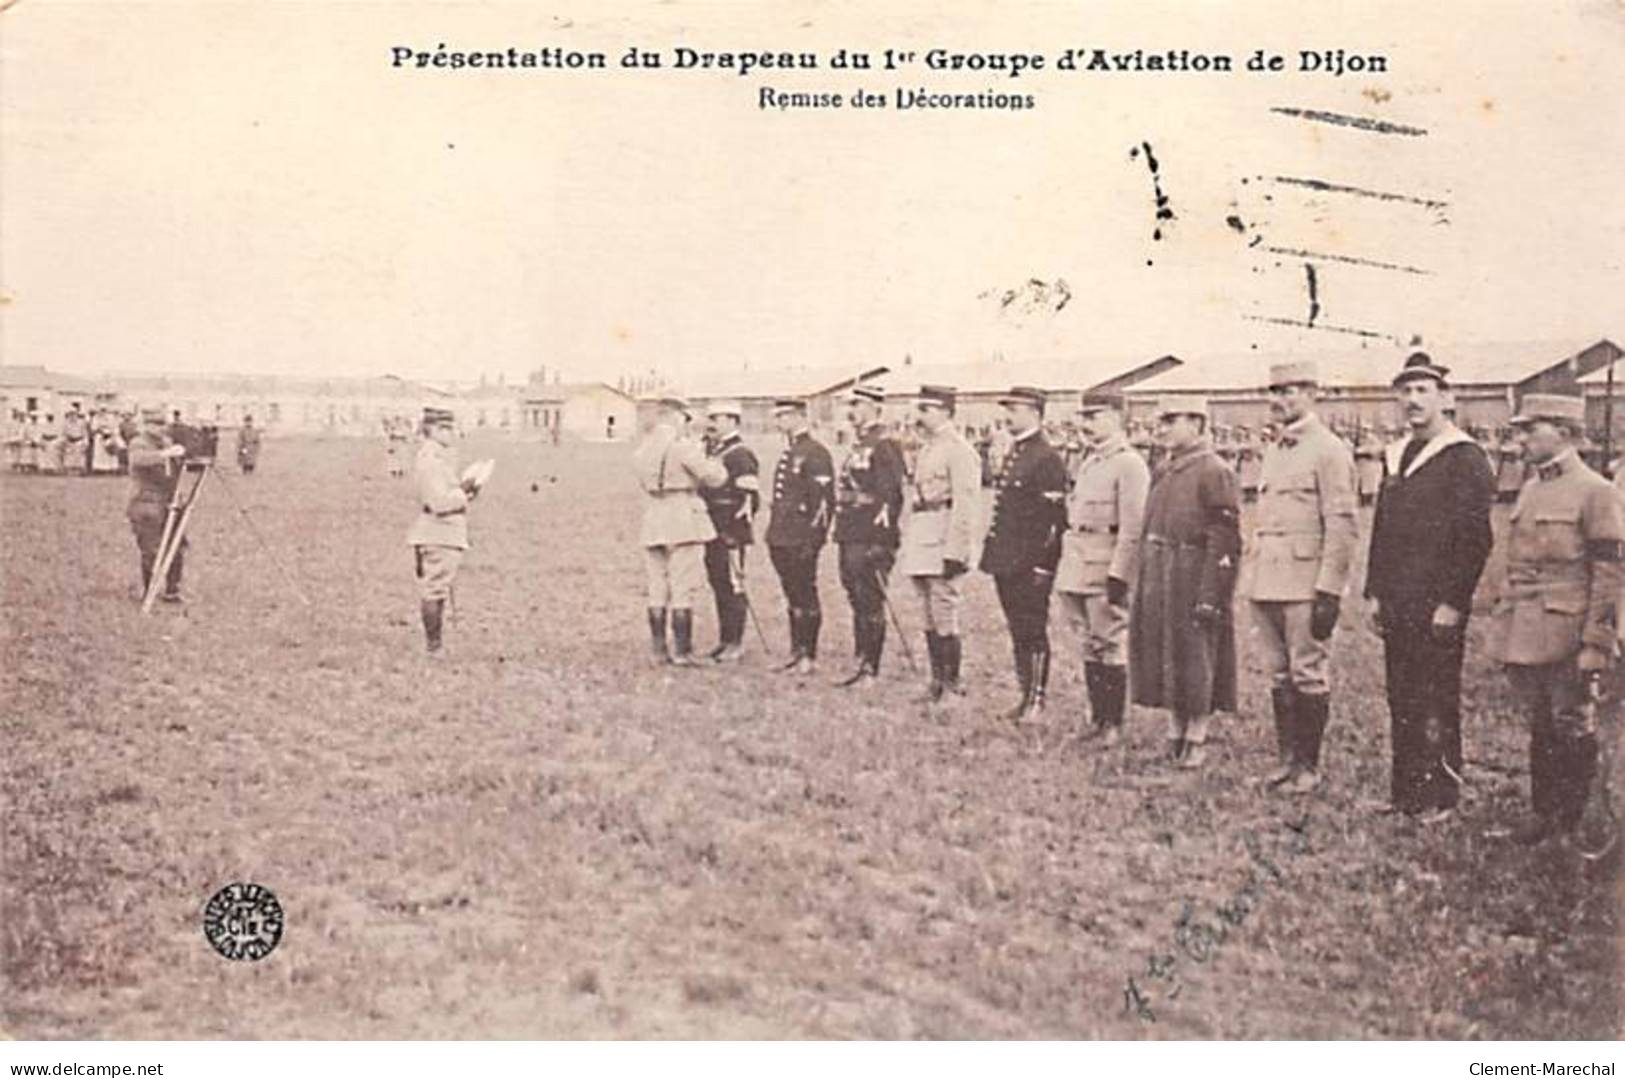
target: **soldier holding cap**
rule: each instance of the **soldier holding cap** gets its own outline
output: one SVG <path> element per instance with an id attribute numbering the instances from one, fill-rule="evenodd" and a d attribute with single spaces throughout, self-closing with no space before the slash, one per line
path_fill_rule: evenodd
<path id="1" fill-rule="evenodd" d="M 1625 531 L 1619 499 L 1610 484 L 1581 461 L 1576 450 L 1584 431 L 1584 401 L 1581 397 L 1530 393 L 1514 419 L 1531 472 L 1512 511 L 1506 535 L 1505 582 L 1494 614 L 1493 637 L 1496 657 L 1505 664 L 1511 686 L 1531 726 L 1530 765 L 1533 818 L 1517 837 L 1529 843 L 1572 831 L 1579 821 L 1597 765 L 1596 708 L 1587 704 L 1614 662 L 1621 577 L 1621 544 Z"/>
<path id="2" fill-rule="evenodd" d="M 185 447 L 168 438 L 162 408 L 147 407 L 140 410 L 142 427 L 128 443 L 128 460 L 133 489 L 127 512 L 138 545 L 143 596 L 149 587 L 163 538 L 171 498 L 179 478 L 180 460 L 185 454 Z M 162 601 L 179 603 L 184 557 L 190 540 L 183 536 L 167 572 Z"/>
<path id="3" fill-rule="evenodd" d="M 783 669 L 806 675 L 814 670 L 822 618 L 817 582 L 818 560 L 831 524 L 834 502 L 834 468 L 828 449 L 811 434 L 805 400 L 783 397 L 773 404 L 775 423 L 787 441 L 775 468 L 771 516 L 766 537 L 771 560 L 778 574 L 787 604 L 792 657 Z"/>
<path id="4" fill-rule="evenodd" d="M 1269 386 L 1271 417 L 1281 426 L 1277 440 L 1263 455 L 1252 557 L 1250 598 L 1267 666 L 1272 674 L 1272 699 L 1280 766 L 1266 778 L 1266 785 L 1304 794 L 1318 787 L 1321 746 L 1330 711 L 1330 645 L 1357 540 L 1357 482 L 1351 448 L 1324 425 L 1313 409 L 1319 374 L 1312 360 L 1272 365 Z"/>
<path id="5" fill-rule="evenodd" d="M 718 534 L 700 490 L 721 485 L 729 478 L 724 464 L 706 456 L 702 447 L 687 434 L 691 408 L 681 397 L 669 396 L 659 399 L 653 427 L 634 452 L 634 469 L 647 499 L 639 539 L 645 553 L 647 599 L 646 610 L 654 661 L 685 667 L 696 665 L 692 652 L 692 607 L 705 575 L 706 545 Z M 671 631 L 672 649 L 667 648 L 668 618 Z"/>
<path id="6" fill-rule="evenodd" d="M 877 677 L 886 636 L 885 588 L 896 557 L 905 470 L 899 443 L 888 435 L 881 419 L 885 393 L 880 386 L 858 383 L 850 392 L 848 417 L 854 432 L 854 444 L 841 466 L 836 499 L 834 538 L 838 546 L 840 578 L 852 609 L 856 671 L 841 683 L 842 688 L 857 685 Z"/>
<path id="7" fill-rule="evenodd" d="M 1011 440 L 995 478 L 991 522 L 979 564 L 982 571 L 992 574 L 1011 636 L 1014 665 L 1023 695 L 1004 717 L 1017 721 L 1043 711 L 1050 661 L 1047 626 L 1049 601 L 1066 525 L 1066 470 L 1061 458 L 1040 430 L 1047 396 L 1042 389 L 1018 385 L 999 398 Z"/>
<path id="8" fill-rule="evenodd" d="M 451 411 L 435 407 L 424 407 L 421 424 L 422 441 L 414 463 L 414 487 L 420 509 L 408 531 L 406 541 L 414 550 L 416 575 L 419 586 L 420 612 L 428 653 L 437 655 L 442 649 L 445 605 L 451 596 L 456 575 L 468 548 L 467 508 L 478 491 L 474 483 L 461 481 L 457 467 L 455 417 Z"/>
<path id="9" fill-rule="evenodd" d="M 1234 710 L 1236 703 L 1236 650 L 1231 608 L 1240 551 L 1238 491 L 1235 473 L 1216 456 L 1206 438 L 1208 403 L 1200 397 L 1169 397 L 1158 403 L 1159 433 L 1165 456 L 1154 474 L 1146 505 L 1129 632 L 1129 655 L 1134 703 L 1169 710 L 1169 758 L 1182 768 L 1196 769 L 1204 763 L 1208 717 L 1214 710 Z"/>
<path id="10" fill-rule="evenodd" d="M 1079 411 L 1087 443 L 1066 501 L 1068 521 L 1055 585 L 1084 628 L 1084 676 L 1089 699 L 1091 722 L 1086 738 L 1104 735 L 1109 743 L 1116 743 L 1123 720 L 1127 686 L 1126 651 L 1130 585 L 1135 576 L 1145 502 L 1150 482 L 1149 469 L 1142 457 L 1130 446 L 1123 430 L 1123 400 L 1119 396 L 1085 393 Z"/>
<path id="11" fill-rule="evenodd" d="M 931 676 L 926 702 L 953 700 L 963 695 L 960 674 L 962 655 L 959 615 L 962 598 L 959 579 L 969 570 L 981 483 L 981 466 L 977 452 L 955 428 L 956 389 L 941 385 L 923 385 L 916 406 L 923 437 L 905 492 L 898 557 L 898 571 L 909 577 L 921 604 Z"/>
<path id="12" fill-rule="evenodd" d="M 1387 695 L 1391 718 L 1391 781 L 1389 809 L 1415 815 L 1451 809 L 1457 804 L 1462 766 L 1460 691 L 1465 636 L 1474 592 L 1492 544 L 1490 515 L 1495 479 L 1483 449 L 1444 416 L 1448 370 L 1418 351 L 1410 356 L 1392 381 L 1412 435 L 1386 448 L 1386 475 L 1375 506 L 1364 594 L 1373 601 L 1376 624 L 1384 640 Z"/>
<path id="13" fill-rule="evenodd" d="M 716 663 L 735 663 L 742 657 L 745 625 L 749 611 L 745 589 L 746 551 L 754 540 L 753 522 L 760 505 L 759 462 L 754 452 L 743 442 L 740 430 L 742 414 L 738 401 L 715 401 L 706 409 L 710 425 L 709 456 L 723 466 L 727 478 L 721 485 L 701 489 L 716 535 L 705 545 L 705 567 L 716 605 L 720 641 L 709 657 Z"/>

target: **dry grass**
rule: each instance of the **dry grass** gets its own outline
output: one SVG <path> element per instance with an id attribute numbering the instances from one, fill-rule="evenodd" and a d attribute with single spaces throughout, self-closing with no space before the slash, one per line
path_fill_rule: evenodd
<path id="1" fill-rule="evenodd" d="M 1328 743 L 1330 788 L 1309 806 L 1305 845 L 1288 842 L 1303 811 L 1254 792 L 1273 745 L 1257 672 L 1244 676 L 1243 716 L 1223 722 L 1209 772 L 1174 775 L 1156 763 L 1161 720 L 1137 713 L 1121 750 L 1092 754 L 1067 743 L 1083 698 L 1071 634 L 1061 631 L 1049 729 L 1010 733 L 988 717 L 1011 696 L 1003 626 L 985 578 L 972 583 L 967 646 L 971 706 L 937 723 L 908 703 L 918 687 L 893 647 L 879 691 L 858 701 L 831 687 L 850 636 L 830 557 L 825 572 L 827 678 L 800 686 L 769 673 L 759 653 L 744 668 L 679 672 L 645 666 L 636 502 L 623 447 L 468 446 L 500 457 L 499 477 L 477 509 L 446 662 L 424 660 L 403 533 L 413 510 L 406 485 L 386 478 L 379 444 L 272 443 L 254 480 L 226 477 L 317 603 L 308 611 L 293 599 L 223 489 L 210 494 L 197 520 L 186 607 L 140 618 L 131 595 L 136 550 L 124 522 L 122 481 L 7 478 L 0 487 L 4 574 L 0 939 L 4 1032 L 21 1037 L 1613 1037 L 1619 1035 L 1615 891 L 1558 849 L 1522 850 L 1482 836 L 1523 809 L 1524 734 L 1507 710 L 1503 681 L 1474 648 L 1467 687 L 1470 787 L 1460 820 L 1433 830 L 1360 813 L 1355 801 L 1385 793 L 1387 754 L 1377 643 L 1352 610 L 1337 644 L 1338 705 Z M 260 963 L 225 963 L 202 939 L 201 907 L 218 886 L 237 879 L 270 886 L 288 915 L 282 946 Z M 784 645 L 777 586 L 759 557 L 751 590 L 778 649 Z M 1128 977 L 1144 990 L 1154 1021 L 1125 1008 Z M 1173 979 L 1146 977 L 1148 959 L 1174 954 Z M 1277 880 L 1245 845 L 1252 833 L 1282 877 Z"/>

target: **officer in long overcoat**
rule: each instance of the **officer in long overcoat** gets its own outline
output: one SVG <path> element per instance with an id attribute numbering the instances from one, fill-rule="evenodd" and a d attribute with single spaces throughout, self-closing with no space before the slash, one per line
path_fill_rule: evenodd
<path id="1" fill-rule="evenodd" d="M 906 487 L 897 564 L 898 571 L 909 578 L 919 599 L 932 675 L 924 702 L 954 702 L 964 694 L 961 679 L 962 648 L 959 613 L 962 602 L 961 579 L 968 571 L 972 560 L 980 505 L 981 463 L 977 452 L 952 422 L 958 398 L 955 387 L 933 384 L 921 386 L 916 406 L 922 440 Z"/>
<path id="2" fill-rule="evenodd" d="M 1271 417 L 1279 424 L 1279 436 L 1264 454 L 1249 570 L 1251 607 L 1271 684 L 1279 765 L 1265 783 L 1305 794 L 1318 787 L 1321 747 L 1330 712 L 1331 689 L 1330 666 L 1331 644 L 1358 537 L 1357 481 L 1351 449 L 1312 410 L 1319 374 L 1312 360 L 1272 365 L 1269 385 Z"/>
<path id="3" fill-rule="evenodd" d="M 1215 455 L 1205 436 L 1208 403 L 1198 396 L 1166 397 L 1158 405 L 1159 434 L 1165 453 L 1153 476 L 1145 512 L 1137 576 L 1131 606 L 1129 661 L 1133 702 L 1170 711 L 1169 758 L 1183 768 L 1197 768 L 1204 762 L 1208 717 L 1214 711 L 1236 709 L 1236 656 L 1232 604 L 1241 547 L 1236 474 Z"/>
<path id="4" fill-rule="evenodd" d="M 686 433 L 690 418 L 690 405 L 680 397 L 669 396 L 659 399 L 653 428 L 634 452 L 634 469 L 646 498 L 640 538 L 645 557 L 648 622 L 652 656 L 656 662 L 692 667 L 692 606 L 705 578 L 705 545 L 717 535 L 700 489 L 721 485 L 728 476 L 722 463 L 706 456 L 702 447 Z M 668 652 L 666 630 L 669 621 L 672 645 Z"/>
<path id="5" fill-rule="evenodd" d="M 1000 398 L 1010 442 L 993 481 L 994 493 L 990 525 L 978 567 L 992 575 L 1011 637 L 1014 664 L 1022 694 L 1019 702 L 1003 716 L 1014 722 L 1044 709 L 1051 654 L 1047 628 L 1049 602 L 1066 522 L 1066 469 L 1059 454 L 1047 441 L 1041 428 L 1047 393 L 1035 387 L 1017 385 Z"/>
<path id="6" fill-rule="evenodd" d="M 1530 726 L 1530 768 L 1533 817 L 1517 836 L 1528 843 L 1571 832 L 1579 822 L 1597 765 L 1598 744 L 1597 711 L 1590 698 L 1614 667 L 1621 579 L 1621 545 L 1625 532 L 1620 500 L 1610 484 L 1580 460 L 1576 448 L 1584 436 L 1584 400 L 1578 396 L 1528 393 L 1514 419 L 1531 473 L 1520 490 L 1505 535 L 1505 579 L 1493 617 L 1492 644 Z"/>
<path id="7" fill-rule="evenodd" d="M 1068 520 L 1055 586 L 1084 631 L 1083 662 L 1091 719 L 1084 738 L 1103 736 L 1110 745 L 1119 738 L 1126 704 L 1129 591 L 1135 576 L 1150 475 L 1146 461 L 1131 447 L 1123 429 L 1123 399 L 1118 395 L 1085 393 L 1079 411 L 1086 441 L 1066 500 Z"/>

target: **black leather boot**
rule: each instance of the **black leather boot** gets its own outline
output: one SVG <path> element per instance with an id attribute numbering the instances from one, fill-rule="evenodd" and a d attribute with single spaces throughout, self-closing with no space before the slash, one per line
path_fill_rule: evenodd
<path id="1" fill-rule="evenodd" d="M 1102 664 L 1099 669 L 1098 675 L 1100 686 L 1100 709 L 1098 720 L 1105 733 L 1105 741 L 1108 745 L 1115 744 L 1121 736 L 1125 714 L 1127 694 L 1127 667 Z"/>
<path id="2" fill-rule="evenodd" d="M 1020 686 L 1021 696 L 1018 702 L 1002 714 L 1004 720 L 1013 722 L 1018 721 L 1027 714 L 1032 704 L 1033 688 L 1033 671 L 1032 650 L 1026 642 L 1013 644 L 1013 662 Z"/>
<path id="3" fill-rule="evenodd" d="M 1265 784 L 1269 787 L 1276 787 L 1292 778 L 1298 769 L 1298 752 L 1295 747 L 1298 719 L 1296 706 L 1298 697 L 1296 689 L 1289 685 L 1274 687 L 1271 696 L 1278 753 L 1278 767 L 1266 777 Z"/>
<path id="4" fill-rule="evenodd" d="M 943 637 L 934 630 L 927 630 L 925 634 L 926 648 L 930 670 L 930 681 L 922 702 L 935 702 L 941 698 L 943 690 Z"/>
<path id="5" fill-rule="evenodd" d="M 671 661 L 676 666 L 689 667 L 697 665 L 692 653 L 692 610 L 687 608 L 674 608 L 670 613 L 673 642 Z"/>
<path id="6" fill-rule="evenodd" d="M 1089 707 L 1088 721 L 1085 725 L 1080 740 L 1091 740 L 1100 736 L 1105 732 L 1104 712 L 1100 674 L 1102 664 L 1087 662 L 1084 665 L 1084 675 Z"/>
<path id="7" fill-rule="evenodd" d="M 432 654 L 441 651 L 443 644 L 442 632 L 444 600 L 422 600 L 420 604 L 421 618 L 425 633 L 427 651 Z"/>
<path id="8" fill-rule="evenodd" d="M 1051 654 L 1048 640 L 1031 645 L 1029 650 L 1032 684 L 1027 715 L 1035 716 L 1044 711 L 1045 706 Z"/>
<path id="9" fill-rule="evenodd" d="M 651 657 L 657 664 L 666 664 L 669 660 L 666 639 L 667 611 L 664 607 L 651 607 L 646 609 L 651 641 Z"/>
<path id="10" fill-rule="evenodd" d="M 959 635 L 940 635 L 939 646 L 941 650 L 943 668 L 942 672 L 943 680 L 942 699 L 947 700 L 964 696 L 965 692 L 961 680 L 962 643 Z"/>

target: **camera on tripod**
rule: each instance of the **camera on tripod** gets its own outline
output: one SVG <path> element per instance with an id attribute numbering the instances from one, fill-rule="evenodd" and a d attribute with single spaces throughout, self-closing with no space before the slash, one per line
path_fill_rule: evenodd
<path id="1" fill-rule="evenodd" d="M 177 424 L 171 428 L 171 435 L 176 443 L 182 445 L 185 450 L 183 464 L 190 469 L 201 469 L 213 463 L 218 455 L 219 429 L 214 423 L 195 426 Z"/>

